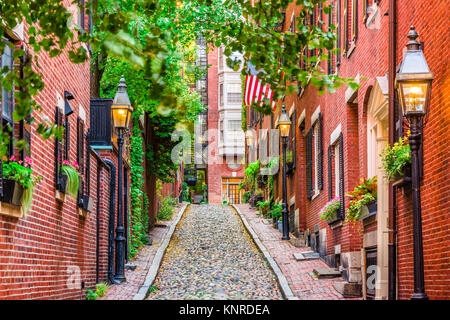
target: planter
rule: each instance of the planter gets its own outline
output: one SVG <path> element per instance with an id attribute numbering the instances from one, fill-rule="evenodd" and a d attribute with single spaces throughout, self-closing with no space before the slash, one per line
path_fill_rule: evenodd
<path id="1" fill-rule="evenodd" d="M 84 195 L 80 196 L 79 202 L 78 204 L 81 209 L 86 211 L 88 212 L 92 212 L 94 202 L 92 198 L 91 198 L 87 195 Z"/>
<path id="2" fill-rule="evenodd" d="M 336 212 L 332 217 L 328 218 L 327 221 L 328 225 L 331 225 L 340 220 L 339 216 Z"/>
<path id="3" fill-rule="evenodd" d="M 403 187 L 411 183 L 412 172 L 411 165 L 412 164 L 409 164 L 405 166 L 403 170 L 404 173 L 402 177 L 398 177 L 396 178 L 392 181 L 392 185 L 398 187 Z"/>
<path id="4" fill-rule="evenodd" d="M 283 225 L 282 220 L 278 220 L 278 230 L 279 232 L 283 232 Z"/>
<path id="5" fill-rule="evenodd" d="M 367 218 L 376 214 L 377 212 L 377 202 L 376 200 L 369 203 L 361 208 L 360 219 L 361 220 L 363 220 Z"/>
<path id="6" fill-rule="evenodd" d="M 287 162 L 286 165 L 286 174 L 293 174 L 294 170 L 293 165 L 294 167 L 294 163 L 292 162 Z"/>
<path id="7" fill-rule="evenodd" d="M 267 176 L 265 175 L 259 175 L 257 178 L 257 184 L 259 188 L 264 188 L 266 186 L 267 182 Z"/>
<path id="8" fill-rule="evenodd" d="M 24 190 L 24 189 L 17 181 L 9 179 L 3 179 L 3 195 L 2 202 L 3 202 L 19 206 L 21 205 L 21 201 Z"/>
<path id="9" fill-rule="evenodd" d="M 56 187 L 56 188 L 59 192 L 66 193 L 67 182 L 68 178 L 66 174 L 61 173 L 58 179 L 58 181 Z"/>

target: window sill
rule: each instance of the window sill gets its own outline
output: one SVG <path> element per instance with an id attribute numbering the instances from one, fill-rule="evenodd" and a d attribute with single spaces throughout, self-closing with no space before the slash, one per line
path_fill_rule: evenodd
<path id="1" fill-rule="evenodd" d="M 315 190 L 315 192 L 311 199 L 311 201 L 318 197 L 320 193 L 320 191 L 319 190 Z"/>
<path id="2" fill-rule="evenodd" d="M 351 43 L 350 47 L 346 54 L 347 59 L 349 59 L 355 48 L 356 47 L 354 39 Z"/>
<path id="3" fill-rule="evenodd" d="M 64 202 L 65 200 L 65 193 L 58 190 L 55 191 L 55 196 L 56 200 L 58 200 L 60 202 Z"/>
<path id="4" fill-rule="evenodd" d="M 0 201 L 0 215 L 2 215 L 17 218 L 22 218 L 23 216 L 21 208 L 21 206 L 18 206 L 3 202 Z"/>

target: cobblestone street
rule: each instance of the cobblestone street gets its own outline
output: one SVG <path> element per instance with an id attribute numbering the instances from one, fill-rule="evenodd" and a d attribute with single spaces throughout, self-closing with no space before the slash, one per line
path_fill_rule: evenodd
<path id="1" fill-rule="evenodd" d="M 281 299 L 282 297 L 274 274 L 258 249 L 252 241 L 239 218 L 231 207 L 219 205 L 191 205 L 184 215 L 175 232 L 165 255 L 148 299 Z"/>

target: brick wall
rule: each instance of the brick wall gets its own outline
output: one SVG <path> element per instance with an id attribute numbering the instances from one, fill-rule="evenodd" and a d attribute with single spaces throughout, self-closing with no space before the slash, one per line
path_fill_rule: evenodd
<path id="1" fill-rule="evenodd" d="M 46 87 L 34 98 L 42 107 L 42 111 L 32 113 L 36 120 L 31 126 L 31 156 L 34 160 L 33 169 L 36 174 L 42 176 L 42 180 L 35 187 L 32 208 L 26 217 L 16 218 L 0 214 L 0 299 L 85 299 L 86 288 L 94 288 L 96 281 L 107 281 L 108 255 L 109 202 L 111 194 L 109 188 L 110 172 L 92 150 L 90 161 L 90 196 L 94 201 L 93 210 L 84 217 L 79 215 L 76 201 L 66 194 L 64 202 L 56 201 L 55 181 L 54 138 L 45 140 L 36 132 L 37 124 L 46 117 L 52 121 L 55 117 L 55 107 L 58 103 L 57 94 L 64 97 L 64 90 L 71 92 L 75 98 L 69 102 L 75 113 L 69 116 L 70 130 L 70 139 L 69 160 L 77 160 L 77 117 L 81 114 L 85 113 L 85 133 L 89 128 L 90 101 L 89 90 L 89 60 L 81 64 L 72 64 L 65 53 L 55 58 L 50 58 L 44 51 L 38 54 L 41 75 Z M 103 151 L 100 157 L 107 157 L 117 164 L 117 155 L 110 151 Z M 73 280 L 80 276 L 79 283 Z"/>
<path id="2" fill-rule="evenodd" d="M 397 58 L 399 63 L 402 59 L 404 47 L 408 41 L 406 37 L 410 26 L 414 25 L 419 35 L 418 41 L 424 41 L 424 54 L 430 69 L 434 74 L 429 119 L 423 133 L 424 139 L 423 171 L 424 175 L 421 184 L 422 223 L 424 267 L 425 279 L 425 290 L 430 299 L 449 299 L 450 277 L 450 245 L 449 232 L 450 216 L 449 212 L 450 196 L 448 192 L 450 173 L 448 169 L 449 158 L 449 150 L 445 137 L 448 137 L 450 118 L 450 97 L 447 40 L 443 34 L 448 34 L 448 20 L 442 12 L 448 11 L 448 1 L 439 0 L 435 1 L 409 1 L 408 3 L 398 2 L 397 13 Z M 400 299 L 409 299 L 413 291 L 413 237 L 412 202 L 411 195 L 401 191 L 397 192 L 398 202 L 398 291 Z"/>
<path id="3" fill-rule="evenodd" d="M 357 38 L 354 49 L 349 56 L 342 56 L 338 72 L 339 76 L 355 78 L 358 74 L 360 86 L 356 93 L 356 100 L 349 105 L 346 100 L 346 87 L 341 87 L 333 94 L 318 95 L 316 88 L 307 86 L 301 96 L 295 95 L 287 96 L 284 101 L 287 111 L 295 104 L 297 117 L 305 110 L 305 130 L 303 134 L 296 127 L 297 141 L 297 162 L 294 174 L 287 178 L 288 200 L 295 195 L 295 208 L 299 210 L 299 231 L 310 229 L 312 234 L 316 224 L 322 229 L 326 229 L 327 254 L 334 254 L 334 245 L 341 244 L 341 252 L 357 251 L 361 250 L 363 233 L 377 230 L 377 222 L 365 227 L 359 222 L 354 228 L 348 223 L 344 222 L 342 226 L 332 230 L 326 222 L 319 219 L 319 211 L 328 199 L 328 179 L 327 150 L 330 143 L 330 134 L 341 123 L 344 142 L 345 193 L 351 190 L 359 183 L 359 178 L 367 178 L 367 115 L 368 99 L 378 77 L 386 76 L 388 69 L 389 16 L 384 14 L 389 9 L 389 1 L 380 1 L 378 15 L 369 28 L 363 23 L 364 17 L 362 1 L 358 1 Z M 425 45 L 424 53 L 435 79 L 433 83 L 431 109 L 429 122 L 424 131 L 424 178 L 422 184 L 422 201 L 423 235 L 426 291 L 430 298 L 448 298 L 449 279 L 449 247 L 448 230 L 450 218 L 448 212 L 449 196 L 446 190 L 448 186 L 449 174 L 446 168 L 449 158 L 448 149 L 442 139 L 449 130 L 449 103 L 448 68 L 442 58 L 447 56 L 445 43 L 446 38 L 438 35 L 448 33 L 448 27 L 441 12 L 445 12 L 446 1 L 411 1 L 409 2 L 397 2 L 397 64 L 401 61 L 409 27 L 414 24 L 419 34 L 419 41 L 424 41 Z M 400 299 L 408 299 L 413 291 L 412 214 L 411 196 L 398 191 L 398 290 Z M 311 115 L 319 105 L 323 116 L 323 175 L 324 187 L 318 196 L 311 200 L 306 199 L 305 150 L 305 140 L 304 136 L 311 126 Z M 299 9 L 291 4 L 286 13 L 285 31 L 289 27 L 293 11 L 298 16 Z M 278 175 L 275 199 L 281 199 L 281 174 Z M 344 6 L 341 0 L 341 23 L 345 23 L 343 11 Z M 266 116 L 262 128 L 267 130 L 270 126 Z M 273 118 L 279 118 L 280 107 Z M 322 62 L 323 69 L 327 70 L 326 62 Z"/>

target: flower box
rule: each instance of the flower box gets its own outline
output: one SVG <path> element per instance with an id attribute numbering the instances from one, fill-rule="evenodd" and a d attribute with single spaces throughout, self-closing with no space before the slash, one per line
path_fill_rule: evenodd
<path id="1" fill-rule="evenodd" d="M 291 162 L 287 162 L 286 165 L 286 174 L 290 175 L 294 173 L 294 162 L 290 161 Z"/>
<path id="2" fill-rule="evenodd" d="M 329 226 L 330 225 L 331 225 L 340 220 L 341 220 L 338 215 L 337 213 L 334 213 L 331 217 L 326 220 Z"/>
<path id="3" fill-rule="evenodd" d="M 411 183 L 412 179 L 411 181 L 412 173 L 411 164 L 408 164 L 404 166 L 403 171 L 404 172 L 403 176 L 399 177 L 396 177 L 393 181 L 392 185 L 398 187 L 404 187 Z"/>
<path id="4" fill-rule="evenodd" d="M 78 204 L 81 209 L 86 211 L 88 212 L 92 212 L 94 202 L 92 198 L 91 198 L 87 195 L 84 195 L 80 196 L 79 202 Z"/>
<path id="5" fill-rule="evenodd" d="M 62 173 L 61 173 L 58 178 L 58 181 L 56 187 L 57 191 L 61 192 L 65 194 L 66 192 L 67 182 L 68 176 Z"/>
<path id="6" fill-rule="evenodd" d="M 375 200 L 362 207 L 361 210 L 360 219 L 362 220 L 374 215 L 377 213 L 377 201 Z"/>
<path id="7" fill-rule="evenodd" d="M 16 206 L 20 206 L 21 205 L 21 201 L 24 190 L 24 189 L 17 181 L 9 179 L 3 179 L 3 195 L 2 202 L 8 203 Z"/>

